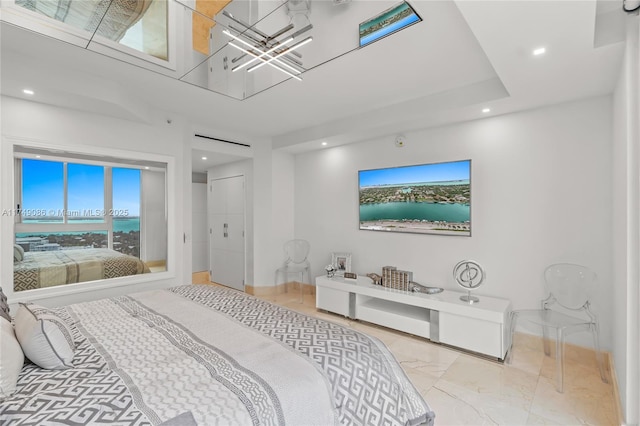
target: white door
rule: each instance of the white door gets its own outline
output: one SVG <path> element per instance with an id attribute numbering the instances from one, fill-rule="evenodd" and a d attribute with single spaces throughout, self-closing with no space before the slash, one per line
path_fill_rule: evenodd
<path id="1" fill-rule="evenodd" d="M 210 269 L 211 281 L 244 291 L 244 225 L 245 221 L 244 184 L 244 176 L 216 179 L 210 180 L 208 201 L 209 209 L 210 259 Z"/>

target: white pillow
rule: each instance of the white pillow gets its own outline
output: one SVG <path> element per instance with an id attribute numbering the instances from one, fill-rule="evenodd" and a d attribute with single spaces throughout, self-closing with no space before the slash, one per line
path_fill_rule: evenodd
<path id="1" fill-rule="evenodd" d="M 21 304 L 14 318 L 16 336 L 26 357 L 39 366 L 46 369 L 65 369 L 73 367 L 72 361 L 75 349 L 71 331 L 66 322 L 52 311 L 44 307 L 33 304 Z"/>
<path id="2" fill-rule="evenodd" d="M 16 338 L 12 324 L 3 317 L 0 317 L 0 398 L 8 397 L 16 391 L 16 386 L 19 374 L 24 364 L 24 355 L 19 343 Z"/>
<path id="3" fill-rule="evenodd" d="M 19 262 L 23 260 L 24 258 L 24 250 L 20 245 L 16 244 L 14 244 L 14 262 Z"/>

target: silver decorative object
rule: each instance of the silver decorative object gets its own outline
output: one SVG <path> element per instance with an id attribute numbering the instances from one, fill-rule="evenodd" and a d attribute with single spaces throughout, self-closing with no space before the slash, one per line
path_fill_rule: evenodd
<path id="1" fill-rule="evenodd" d="M 336 269 L 335 269 L 334 265 L 330 264 L 325 267 L 325 270 L 328 278 L 333 278 L 335 274 Z"/>
<path id="2" fill-rule="evenodd" d="M 464 260 L 455 265 L 453 272 L 453 276 L 458 285 L 467 290 L 468 294 L 460 297 L 460 300 L 464 301 L 470 304 L 477 303 L 480 301 L 478 297 L 471 296 L 471 290 L 478 288 L 483 282 L 485 278 L 485 273 L 482 267 L 477 262 L 470 260 Z"/>
<path id="3" fill-rule="evenodd" d="M 426 286 L 413 281 L 411 281 L 410 284 L 410 290 L 415 293 L 436 294 L 444 291 L 444 289 L 440 287 L 436 287 Z"/>

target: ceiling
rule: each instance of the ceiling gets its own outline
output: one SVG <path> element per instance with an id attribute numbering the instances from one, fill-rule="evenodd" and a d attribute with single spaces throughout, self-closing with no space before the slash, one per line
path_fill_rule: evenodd
<path id="1" fill-rule="evenodd" d="M 626 17 L 621 9 L 622 1 L 440 1 L 412 0 L 411 4 L 422 18 L 422 22 L 304 73 L 303 82 L 289 79 L 242 102 L 101 54 L 34 33 L 3 22 L 1 29 L 1 93 L 8 96 L 23 97 L 22 89 L 28 86 L 37 91 L 32 100 L 149 123 L 160 115 L 167 118 L 182 117 L 193 127 L 213 136 L 249 143 L 272 142 L 273 147 L 296 153 L 324 148 L 319 143 L 326 142 L 328 147 L 411 131 L 417 129 L 469 120 L 583 98 L 611 93 L 619 75 L 623 50 L 622 31 Z M 534 56 L 532 50 L 545 46 L 546 54 Z M 383 11 L 388 2 L 369 0 L 370 5 L 379 3 Z M 239 160 L 244 156 L 223 157 L 224 162 Z M 348 13 L 350 4 L 339 5 Z M 483 113 L 482 108 L 490 108 L 491 112 Z"/>

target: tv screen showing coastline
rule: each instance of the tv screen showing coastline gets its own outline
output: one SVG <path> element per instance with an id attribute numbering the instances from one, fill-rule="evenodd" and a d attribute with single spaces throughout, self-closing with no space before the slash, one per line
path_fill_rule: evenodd
<path id="1" fill-rule="evenodd" d="M 423 20 L 405 0 L 397 5 L 364 22 L 359 25 L 359 41 L 360 47 L 364 46 L 405 28 Z"/>
<path id="2" fill-rule="evenodd" d="M 361 230 L 471 236 L 470 210 L 471 206 L 471 160 L 456 161 L 359 171 L 359 225 Z"/>

